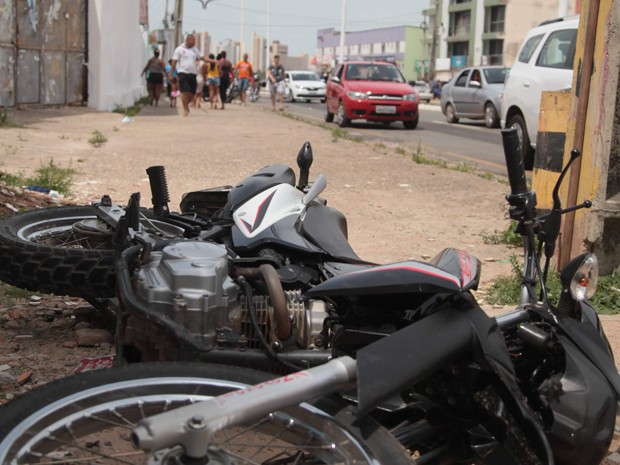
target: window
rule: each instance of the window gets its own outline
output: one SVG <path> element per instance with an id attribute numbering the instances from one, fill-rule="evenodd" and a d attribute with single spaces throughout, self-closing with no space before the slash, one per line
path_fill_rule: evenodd
<path id="1" fill-rule="evenodd" d="M 534 52 L 541 40 L 544 34 L 539 34 L 541 35 L 534 36 L 527 40 L 527 41 L 522 48 L 519 54 L 518 59 L 519 62 L 527 63 L 531 58 Z"/>
<path id="2" fill-rule="evenodd" d="M 456 35 L 468 35 L 470 31 L 471 16 L 470 11 L 461 11 L 461 12 L 450 13 L 450 18 L 449 35 L 453 36 Z"/>
<path id="3" fill-rule="evenodd" d="M 490 7 L 486 9 L 485 22 L 485 32 L 491 32 L 500 33 L 505 31 L 504 27 L 505 21 L 505 5 L 497 6 Z"/>
<path id="4" fill-rule="evenodd" d="M 450 5 L 453 5 L 465 3 L 468 3 L 472 0 L 450 0 Z"/>
<path id="5" fill-rule="evenodd" d="M 465 87 L 465 86 L 470 70 L 465 70 L 459 76 L 456 80 L 454 85 L 456 86 L 454 87 Z"/>
<path id="6" fill-rule="evenodd" d="M 450 43 L 448 48 L 450 49 L 448 51 L 450 56 L 467 56 L 469 52 L 469 42 L 465 41 L 459 42 Z"/>
<path id="7" fill-rule="evenodd" d="M 484 41 L 483 46 L 483 53 L 486 57 L 486 64 L 491 65 L 503 65 L 503 45 L 504 41 L 501 39 L 493 39 L 491 40 Z"/>
<path id="8" fill-rule="evenodd" d="M 535 65 L 537 66 L 560 69 L 572 69 L 575 50 L 575 46 L 577 31 L 576 29 L 569 29 L 552 32 L 547 39 L 541 50 L 540 54 Z"/>
<path id="9" fill-rule="evenodd" d="M 483 71 L 487 83 L 492 84 L 499 84 L 504 83 L 507 77 L 510 68 L 484 68 Z"/>

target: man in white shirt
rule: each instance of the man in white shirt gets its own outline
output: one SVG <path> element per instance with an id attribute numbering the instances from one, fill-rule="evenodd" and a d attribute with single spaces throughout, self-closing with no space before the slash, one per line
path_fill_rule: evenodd
<path id="1" fill-rule="evenodd" d="M 194 98 L 197 85 L 196 73 L 197 75 L 196 60 L 202 60 L 208 62 L 215 61 L 203 56 L 195 46 L 196 40 L 194 34 L 188 34 L 184 43 L 177 47 L 174 52 L 172 58 L 172 68 L 170 74 L 172 76 L 176 68 L 179 82 L 179 89 L 182 95 L 182 103 L 185 117 L 189 114 L 189 105 Z"/>

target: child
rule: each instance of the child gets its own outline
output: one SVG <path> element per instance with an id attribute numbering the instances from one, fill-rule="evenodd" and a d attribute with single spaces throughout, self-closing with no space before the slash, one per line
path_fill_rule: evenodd
<path id="1" fill-rule="evenodd" d="M 170 106 L 174 108 L 178 107 L 177 106 L 177 97 L 178 97 L 180 93 L 178 89 L 178 82 L 176 77 L 173 77 L 170 79 L 171 89 Z"/>

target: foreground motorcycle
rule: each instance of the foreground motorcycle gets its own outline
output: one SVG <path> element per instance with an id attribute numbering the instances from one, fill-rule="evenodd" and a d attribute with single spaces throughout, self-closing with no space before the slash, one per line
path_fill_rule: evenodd
<path id="1" fill-rule="evenodd" d="M 525 263 L 521 306 L 506 315 L 491 319 L 479 308 L 470 291 L 478 284 L 479 264 L 472 256 L 449 248 L 431 263 L 409 262 L 370 267 L 366 263 L 322 281 L 288 302 L 290 326 L 279 316 L 263 327 L 254 323 L 258 313 L 251 288 L 271 279 L 259 271 L 263 263 L 250 257 L 220 256 L 205 248 L 219 244 L 173 240 L 130 245 L 117 259 L 120 311 L 129 320 L 147 307 L 142 322 L 148 324 L 154 317 L 162 331 L 201 328 L 180 341 L 203 359 L 222 351 L 226 365 L 137 364 L 62 380 L 28 394 L 0 411 L 0 462 L 5 463 L 47 462 L 147 463 L 276 464 L 298 463 L 537 464 L 597 464 L 603 459 L 612 437 L 620 383 L 611 352 L 594 309 L 585 301 L 595 289 L 597 271 L 595 257 L 588 253 L 574 259 L 561 272 L 563 290 L 557 306 L 548 301 L 544 282 L 563 213 L 589 204 L 562 210 L 557 192 L 568 166 L 563 171 L 554 191 L 553 211 L 536 217 L 535 196 L 527 188 L 515 130 L 503 131 L 512 194 L 507 197 L 523 238 Z M 275 379 L 229 365 L 233 352 L 252 352 L 242 333 L 233 347 L 237 321 L 245 310 L 254 335 L 283 370 L 292 351 L 285 335 L 306 323 L 323 330 L 314 334 L 314 343 L 296 363 L 313 365 L 312 354 L 330 351 L 333 361 Z M 136 208 L 130 205 L 121 243 L 140 227 Z M 215 293 L 201 291 L 196 283 L 219 282 Z M 242 295 L 247 308 L 227 303 Z M 331 394 L 311 405 L 299 402 Z M 202 304 L 190 311 L 192 296 Z M 542 267 L 539 261 L 543 250 L 548 262 Z M 170 292 L 168 282 L 183 283 Z M 321 314 L 310 311 L 321 302 Z M 178 271 L 194 270 L 179 278 Z"/>

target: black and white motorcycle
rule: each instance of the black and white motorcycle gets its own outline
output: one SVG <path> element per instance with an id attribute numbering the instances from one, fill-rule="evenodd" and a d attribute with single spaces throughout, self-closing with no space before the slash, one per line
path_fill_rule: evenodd
<path id="1" fill-rule="evenodd" d="M 196 359 L 214 363 L 134 364 L 61 380 L 30 393 L 0 410 L 0 462 L 5 463 L 55 462 L 198 464 L 445 464 L 522 465 L 550 464 L 593 465 L 602 461 L 613 435 L 620 381 L 609 345 L 594 309 L 586 301 L 596 288 L 597 266 L 594 254 L 577 256 L 561 271 L 562 294 L 556 305 L 548 300 L 545 286 L 548 267 L 541 264 L 543 249 L 547 262 L 553 255 L 562 213 L 590 205 L 586 203 L 562 210 L 557 190 L 569 166 L 563 170 L 554 193 L 553 211 L 537 216 L 535 194 L 527 189 L 515 130 L 503 131 L 511 187 L 510 212 L 524 240 L 524 274 L 521 303 L 515 310 L 496 318 L 487 317 L 473 297 L 481 266 L 473 256 L 449 248 L 429 264 L 412 261 L 380 266 L 346 262 L 322 262 L 334 274 L 328 279 L 301 279 L 308 267 L 300 260 L 290 271 L 269 252 L 252 257 L 231 250 L 230 244 L 171 238 L 158 240 L 142 231 L 137 205 L 130 205 L 116 236 L 119 310 L 121 350 L 159 358 Z M 253 192 L 232 215 L 239 239 L 251 243 L 267 233 L 302 235 L 296 222 L 308 220 L 309 205 L 323 205 L 314 195 L 321 187 L 299 194 L 278 183 Z M 274 229 L 286 211 L 298 219 L 285 230 Z M 249 364 L 262 372 L 237 367 L 245 353 Z M 179 335 L 176 346 L 161 341 L 171 334 Z M 265 368 L 286 373 L 278 379 L 266 373 Z M 147 333 L 152 340 L 131 345 Z M 284 288 L 292 283 L 295 291 L 280 290 L 276 281 Z M 253 344 L 266 354 L 261 359 Z M 293 367 L 319 365 L 298 371 Z"/>

